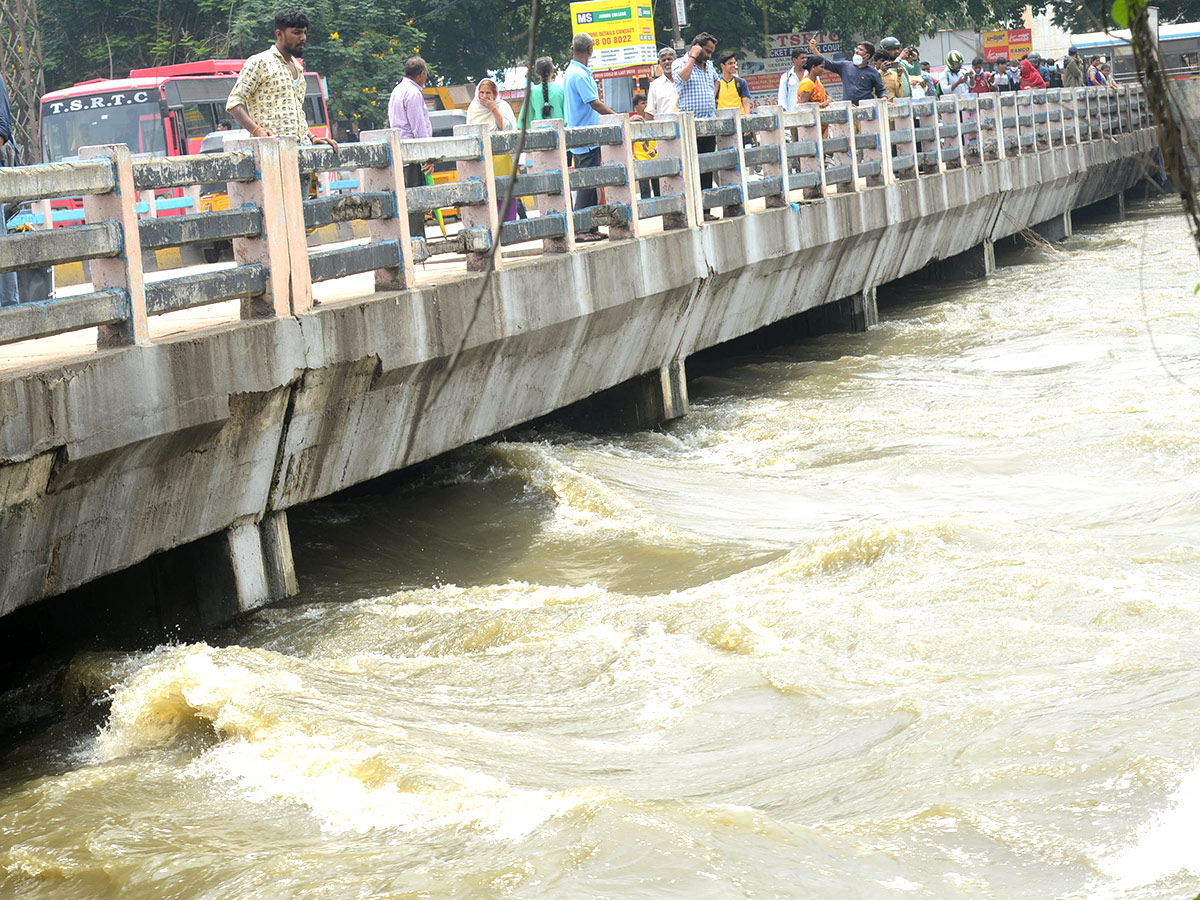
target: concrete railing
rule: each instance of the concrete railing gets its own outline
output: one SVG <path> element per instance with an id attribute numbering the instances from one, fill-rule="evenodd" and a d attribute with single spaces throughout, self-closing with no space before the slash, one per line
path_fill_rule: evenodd
<path id="1" fill-rule="evenodd" d="M 364 133 L 361 142 L 334 150 L 272 138 L 231 141 L 223 154 L 133 161 L 125 144 L 83 148 L 79 162 L 0 170 L 0 204 L 33 203 L 46 214 L 51 199 L 83 196 L 82 224 L 0 237 L 0 272 L 89 260 L 92 292 L 0 310 L 0 344 L 98 326 L 100 346 L 147 342 L 149 316 L 240 297 L 242 318 L 300 315 L 313 307 L 313 283 L 373 271 L 376 290 L 411 288 L 416 264 L 435 254 L 461 254 L 472 271 L 486 267 L 495 239 L 502 245 L 541 240 L 544 253 L 572 252 L 576 233 L 603 224 L 615 239 L 641 236 L 647 220 L 660 219 L 663 229 L 700 227 L 705 213 L 719 208 L 725 218 L 745 215 L 748 203 L 762 198 L 767 207 L 843 194 L 993 161 L 1065 148 L 1148 127 L 1151 121 L 1143 90 L 1135 85 L 1113 89 L 1079 88 L 949 98 L 804 106 L 791 113 L 775 107 L 744 117 L 735 109 L 708 120 L 681 114 L 643 123 L 606 115 L 595 128 L 567 128 L 558 120 L 534 122 L 523 143 L 528 170 L 513 176 L 496 176 L 494 158 L 516 152 L 519 134 L 459 125 L 454 137 L 404 141 L 391 130 Z M 142 251 L 230 240 L 236 261 L 232 267 L 151 282 L 144 278 Z M 138 219 L 139 204 L 169 188 L 191 198 L 212 183 L 227 185 L 229 210 Z M 360 245 L 309 251 L 305 230 L 352 219 L 368 222 L 369 240 Z M 409 233 L 408 213 L 457 207 L 462 225 L 457 235 L 435 240 Z M 404 187 L 403 164 L 453 161 L 459 179 L 451 184 Z M 511 186 L 513 197 L 538 197 L 538 215 L 502 224 L 499 204 Z M 351 170 L 359 177 L 337 181 L 342 193 L 306 199 L 309 178 Z M 600 166 L 569 168 L 569 148 L 600 145 Z M 576 209 L 571 192 L 589 188 L 603 190 L 602 203 Z M 656 140 L 657 159 L 635 160 L 633 143 Z M 638 183 L 656 178 L 660 195 L 641 198 Z M 697 154 L 696 137 L 716 137 L 716 150 Z M 713 186 L 701 191 L 700 176 L 712 173 Z"/>

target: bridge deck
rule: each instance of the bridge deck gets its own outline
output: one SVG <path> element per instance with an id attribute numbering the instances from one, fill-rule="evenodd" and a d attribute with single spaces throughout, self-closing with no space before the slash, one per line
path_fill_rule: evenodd
<path id="1" fill-rule="evenodd" d="M 183 175 L 184 160 L 131 169 L 127 148 L 96 148 L 112 158 L 72 169 L 71 191 L 84 190 L 89 225 L 72 233 L 7 239 L 9 268 L 87 258 L 95 281 L 111 287 L 36 313 L 12 315 L 0 366 L 0 559 L 0 616 L 177 547 L 199 580 L 222 579 L 206 621 L 218 621 L 296 591 L 287 537 L 286 510 L 533 419 L 618 385 L 629 384 L 642 423 L 684 414 L 688 355 L 820 306 L 843 328 L 865 328 L 874 318 L 874 287 L 954 256 L 953 270 L 987 266 L 989 243 L 1117 194 L 1144 178 L 1155 140 L 1137 93 L 1111 99 L 1086 90 L 1069 98 L 1080 125 L 1075 141 L 991 120 L 989 136 L 966 155 L 955 102 L 834 109 L 827 155 L 821 151 L 821 126 L 811 114 L 774 113 L 776 176 L 762 148 L 742 153 L 736 119 L 701 123 L 723 143 L 715 154 L 696 154 L 690 117 L 658 124 L 659 166 L 648 174 L 633 164 L 630 122 L 619 117 L 583 140 L 612 148 L 603 166 L 564 173 L 562 162 L 572 137 L 558 122 L 528 183 L 546 215 L 506 230 L 504 265 L 484 284 L 478 272 L 490 242 L 498 184 L 479 134 L 411 146 L 391 134 L 343 151 L 352 166 L 377 166 L 358 197 L 301 202 L 296 191 L 265 190 L 322 161 L 268 138 L 251 148 L 263 158 L 280 155 L 254 183 L 241 182 L 245 160 L 231 152 L 224 177 L 241 192 L 235 216 L 141 223 L 118 197 Z M 406 238 L 407 216 L 394 162 L 417 154 L 459 159 L 460 185 L 411 189 L 413 211 L 455 203 L 464 215 L 457 253 L 415 263 L 426 248 Z M 163 289 L 179 271 L 142 274 L 137 246 L 187 245 L 228 237 L 207 232 L 214 221 L 244 236 L 231 238 L 244 265 L 227 277 L 219 266 Z M 309 250 L 306 228 L 367 217 L 373 240 L 367 247 Z M 607 204 L 572 211 L 570 191 L 580 179 L 607 186 Z M 94 327 L 32 342 L 28 335 L 104 322 L 125 345 L 97 351 Z M 571 229 L 598 222 L 623 238 L 571 247 Z M 638 176 L 662 177 L 665 198 L 644 204 L 635 198 Z M 0 172 L 0 198 L 33 197 L 21 176 Z M 698 191 L 702 168 L 719 167 L 716 188 Z M 952 132 L 943 145 L 923 134 L 935 124 Z M 251 296 L 253 319 L 241 315 L 239 296 Z M 560 241 L 550 254 L 532 234 Z M 720 222 L 701 223 L 710 209 L 721 210 Z M 862 137 L 861 161 L 849 150 Z"/>

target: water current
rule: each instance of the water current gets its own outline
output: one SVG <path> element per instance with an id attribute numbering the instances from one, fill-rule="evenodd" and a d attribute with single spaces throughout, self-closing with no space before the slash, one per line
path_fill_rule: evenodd
<path id="1" fill-rule="evenodd" d="M 64 674 L 65 716 L 9 750 L 0 766 L 0 896 L 27 898 L 323 898 L 1193 898 L 1200 890 L 1200 305 L 1200 265 L 1175 203 L 1139 204 L 1124 223 L 1085 227 L 1061 246 L 1008 251 L 990 279 L 900 290 L 871 332 L 812 339 L 737 358 L 691 382 L 691 415 L 656 432 L 595 436 L 548 425 L 454 453 L 388 494 L 334 498 L 291 515 L 303 595 L 205 643 L 78 656 Z"/>

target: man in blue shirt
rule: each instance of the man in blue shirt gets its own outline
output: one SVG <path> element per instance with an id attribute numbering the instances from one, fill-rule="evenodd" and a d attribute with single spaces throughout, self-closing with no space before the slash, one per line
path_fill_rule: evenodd
<path id="1" fill-rule="evenodd" d="M 570 127 L 597 126 L 601 114 L 614 114 L 613 110 L 600 100 L 595 81 L 588 65 L 593 52 L 593 39 L 586 33 L 578 33 L 572 41 L 573 59 L 567 68 L 563 81 L 564 101 L 566 125 Z M 575 168 L 595 167 L 601 164 L 601 147 L 597 146 L 570 148 Z M 598 205 L 597 189 L 591 188 L 574 192 L 573 209 L 581 209 Z M 576 234 L 576 240 L 586 242 L 602 240 L 604 236 L 594 229 L 590 231 Z"/>
<path id="2" fill-rule="evenodd" d="M 2 76 L 0 74 L 0 167 L 15 162 L 15 144 L 13 140 L 13 126 L 9 102 Z M 18 304 L 17 277 L 15 272 L 0 273 L 0 307 Z M 0 204 L 0 235 L 6 234 L 6 221 L 8 213 L 4 205 Z"/>
<path id="3" fill-rule="evenodd" d="M 871 64 L 875 51 L 874 45 L 867 41 L 862 41 L 856 46 L 852 61 L 827 59 L 826 68 L 840 76 L 843 83 L 842 99 L 857 105 L 861 100 L 887 97 L 880 73 Z M 810 48 L 815 55 L 818 51 L 816 40 L 814 36 L 810 41 Z"/>

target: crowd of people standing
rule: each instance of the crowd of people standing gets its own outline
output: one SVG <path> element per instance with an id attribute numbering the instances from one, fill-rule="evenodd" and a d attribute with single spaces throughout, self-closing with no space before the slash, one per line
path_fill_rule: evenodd
<path id="1" fill-rule="evenodd" d="M 937 74 L 914 46 L 904 47 L 898 39 L 887 36 L 876 45 L 868 40 L 857 41 L 850 59 L 833 59 L 820 54 L 816 40 L 791 52 L 791 67 L 779 78 L 777 103 L 790 112 L 809 102 L 824 108 L 831 100 L 822 77 L 831 72 L 841 79 L 841 99 L 855 104 L 872 99 L 890 100 L 936 96 L 968 96 L 985 92 L 1080 86 L 1115 85 L 1109 68 L 1099 56 L 1086 63 L 1073 46 L 1063 60 L 1045 60 L 1038 53 L 988 63 L 978 56 L 968 65 L 960 52 L 951 51 Z M 674 112 L 690 112 L 698 119 L 715 117 L 720 108 L 736 108 L 749 115 L 753 106 L 747 81 L 738 74 L 738 55 L 730 51 L 717 54 L 717 37 L 701 31 L 682 56 L 669 46 L 659 52 L 659 72 L 644 93 L 634 93 L 631 119 L 647 121 Z M 571 60 L 558 82 L 551 58 L 539 58 L 534 66 L 538 80 L 522 107 L 519 120 L 526 125 L 536 119 L 562 118 L 569 127 L 598 126 L 600 116 L 615 113 L 602 99 L 589 64 L 594 50 L 593 38 L 585 32 L 574 35 Z M 406 68 L 406 79 L 394 90 L 389 107 L 390 124 L 407 137 L 424 137 L 428 118 L 419 97 L 426 70 L 424 61 L 414 57 Z M 518 120 L 490 77 L 479 81 L 467 120 L 495 131 L 516 128 Z M 599 145 L 570 148 L 571 162 L 576 169 L 600 166 L 602 157 Z M 598 205 L 596 188 L 575 191 L 574 204 L 577 210 Z M 653 141 L 635 141 L 635 159 L 653 159 L 656 153 Z M 697 153 L 711 152 L 717 148 L 714 136 L 697 136 Z M 576 240 L 586 242 L 605 238 L 595 227 L 576 234 Z M 658 184 L 651 178 L 640 184 L 643 198 L 658 195 Z M 497 160 L 498 171 L 512 172 L 512 160 Z M 712 173 L 700 175 L 702 190 L 712 186 Z M 514 206 L 502 213 L 508 220 L 524 212 Z M 423 175 L 415 167 L 405 175 L 416 183 Z"/>

